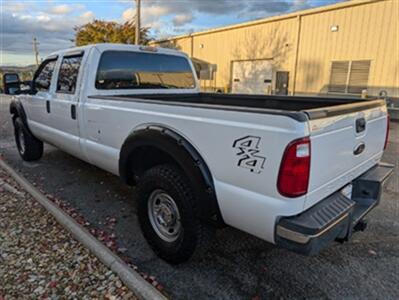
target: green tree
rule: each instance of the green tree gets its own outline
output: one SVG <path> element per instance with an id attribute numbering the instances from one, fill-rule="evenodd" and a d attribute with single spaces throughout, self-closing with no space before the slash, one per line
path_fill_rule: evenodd
<path id="1" fill-rule="evenodd" d="M 75 32 L 75 41 L 76 46 L 81 46 L 96 43 L 116 43 L 133 44 L 135 40 L 135 26 L 133 22 L 126 22 L 122 24 L 115 22 L 110 22 L 98 20 L 96 20 L 81 26 L 77 26 L 74 28 Z M 149 28 L 145 27 L 146 28 L 141 28 L 140 44 L 147 44 L 149 40 L 148 36 L 148 32 Z"/>

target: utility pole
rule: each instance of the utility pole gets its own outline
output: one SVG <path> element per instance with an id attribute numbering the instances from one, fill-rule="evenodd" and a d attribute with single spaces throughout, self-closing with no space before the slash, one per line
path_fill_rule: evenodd
<path id="1" fill-rule="evenodd" d="M 39 56 L 38 47 L 37 47 L 40 43 L 38 42 L 36 37 L 33 37 L 33 49 L 35 56 L 36 64 L 38 67 L 39 63 Z"/>
<path id="2" fill-rule="evenodd" d="M 135 0 L 136 2 L 136 9 L 135 26 L 135 43 L 137 46 L 140 42 L 140 24 L 141 4 L 141 0 Z"/>

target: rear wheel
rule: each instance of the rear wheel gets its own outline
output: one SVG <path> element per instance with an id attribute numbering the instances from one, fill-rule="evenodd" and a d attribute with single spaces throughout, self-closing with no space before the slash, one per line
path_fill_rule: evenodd
<path id="1" fill-rule="evenodd" d="M 37 160 L 41 158 L 43 153 L 43 142 L 34 137 L 27 128 L 22 121 L 18 116 L 14 121 L 14 132 L 17 148 L 20 155 L 23 160 L 28 161 L 32 161 Z"/>
<path id="2" fill-rule="evenodd" d="M 207 247 L 213 235 L 214 229 L 200 222 L 197 212 L 196 198 L 194 193 L 183 172 L 178 168 L 173 165 L 166 164 L 154 167 L 147 171 L 138 183 L 138 199 L 139 197 L 138 209 L 139 219 L 143 234 L 154 251 L 158 256 L 172 264 L 175 264 L 187 261 L 191 256 L 201 254 Z"/>

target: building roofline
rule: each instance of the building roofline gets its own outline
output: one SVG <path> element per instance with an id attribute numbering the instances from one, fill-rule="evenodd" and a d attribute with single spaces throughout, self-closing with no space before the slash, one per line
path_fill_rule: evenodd
<path id="1" fill-rule="evenodd" d="M 282 15 L 274 16 L 247 22 L 209 29 L 202 31 L 196 32 L 189 34 L 174 36 L 169 38 L 151 41 L 149 44 L 159 44 L 159 43 L 177 40 L 185 38 L 203 35 L 246 27 L 288 19 L 324 12 L 345 8 L 352 7 L 374 3 L 378 2 L 391 1 L 389 0 L 350 0 L 352 1 L 338 3 L 330 5 L 303 10 L 290 13 Z"/>

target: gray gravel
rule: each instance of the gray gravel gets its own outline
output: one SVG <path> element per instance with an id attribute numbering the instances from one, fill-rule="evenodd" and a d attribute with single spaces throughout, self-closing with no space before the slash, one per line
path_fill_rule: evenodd
<path id="1" fill-rule="evenodd" d="M 58 224 L 52 216 L 37 202 L 21 190 L 7 175 L 4 171 L 0 169 L 0 298 L 9 299 L 60 299 L 135 299 L 134 295 L 125 287 L 116 275 L 102 264 L 99 260 L 72 238 L 70 234 Z"/>
<path id="2" fill-rule="evenodd" d="M 4 99 L 2 107 L 0 102 L 0 150 L 7 162 L 43 191 L 60 199 L 74 208 L 94 227 L 114 235 L 117 246 L 124 249 L 124 256 L 130 258 L 139 269 L 149 274 L 163 285 L 168 294 L 174 299 L 250 299 L 256 297 L 263 299 L 275 298 L 292 299 L 399 299 L 399 179 L 398 175 L 399 155 L 399 123 L 391 123 L 390 143 L 383 160 L 396 165 L 394 176 L 384 190 L 381 203 L 368 217 L 369 227 L 365 232 L 355 234 L 350 242 L 341 245 L 336 243 L 316 257 L 304 257 L 276 247 L 242 232 L 229 228 L 219 231 L 212 247 L 202 260 L 192 261 L 179 266 L 171 266 L 156 257 L 142 237 L 135 212 L 135 192 L 121 183 L 119 178 L 75 158 L 46 144 L 44 157 L 39 161 L 31 163 L 22 162 L 16 150 L 8 110 L 8 102 Z"/>

